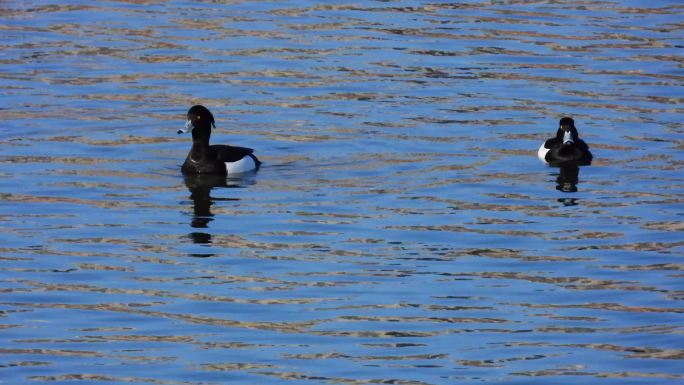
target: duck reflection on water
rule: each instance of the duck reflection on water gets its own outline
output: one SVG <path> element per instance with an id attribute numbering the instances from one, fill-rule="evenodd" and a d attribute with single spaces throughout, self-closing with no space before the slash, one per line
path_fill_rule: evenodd
<path id="1" fill-rule="evenodd" d="M 562 192 L 569 193 L 578 192 L 577 186 L 579 179 L 579 166 L 566 165 L 559 167 L 559 173 L 556 179 L 556 189 Z M 563 197 L 558 199 L 558 202 L 563 204 L 565 206 L 575 206 L 579 204 L 577 198 Z"/>
<path id="2" fill-rule="evenodd" d="M 577 185 L 579 181 L 579 166 L 575 165 L 566 165 L 559 167 L 559 173 L 556 179 L 557 186 L 556 187 L 557 190 L 568 193 L 573 192 L 578 192 Z"/>
<path id="3" fill-rule="evenodd" d="M 238 177 L 232 176 L 228 177 L 219 175 L 184 175 L 184 181 L 186 186 L 190 192 L 190 198 L 192 201 L 193 209 L 190 226 L 195 229 L 208 229 L 210 224 L 214 219 L 214 215 L 210 209 L 216 202 L 227 201 L 239 201 L 239 198 L 217 198 L 211 196 L 211 190 L 218 188 L 239 188 L 250 184 L 254 184 L 253 173 L 247 173 Z M 188 234 L 189 238 L 196 244 L 209 245 L 212 241 L 212 235 L 207 231 L 202 231 L 198 230 Z"/>

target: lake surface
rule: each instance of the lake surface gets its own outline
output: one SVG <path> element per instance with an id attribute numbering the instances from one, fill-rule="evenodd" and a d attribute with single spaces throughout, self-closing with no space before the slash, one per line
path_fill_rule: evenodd
<path id="1" fill-rule="evenodd" d="M 452 2 L 388 1 L 323 2 L 307 1 L 1 1 L 0 5 L 0 383 L 269 384 L 684 384 L 684 172 L 684 8 L 680 1 L 474 1 Z M 190 146 L 190 135 L 176 135 L 190 106 L 200 103 L 210 108 L 217 120 L 212 142 L 253 147 L 264 164 L 259 173 L 233 178 L 183 178 L 179 168 Z M 535 155 L 540 142 L 554 134 L 560 116 L 571 116 L 595 155 L 594 163 L 573 171 L 544 166 Z"/>

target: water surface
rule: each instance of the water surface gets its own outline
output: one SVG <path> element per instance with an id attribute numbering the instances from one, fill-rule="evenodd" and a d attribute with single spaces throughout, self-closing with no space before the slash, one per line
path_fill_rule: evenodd
<path id="1" fill-rule="evenodd" d="M 0 383 L 279 384 L 684 384 L 682 191 L 684 9 L 678 1 L 493 1 L 437 2 L 364 0 L 351 3 L 300 1 L 7 1 L 0 3 L 0 305 Z M 264 165 L 258 173 L 237 178 L 183 177 L 178 170 L 190 146 L 190 136 L 176 136 L 188 108 L 198 102 L 210 108 L 217 120 L 213 141 L 255 148 Z M 543 166 L 535 151 L 564 115 L 572 116 L 595 156 L 594 164 L 572 171 Z"/>

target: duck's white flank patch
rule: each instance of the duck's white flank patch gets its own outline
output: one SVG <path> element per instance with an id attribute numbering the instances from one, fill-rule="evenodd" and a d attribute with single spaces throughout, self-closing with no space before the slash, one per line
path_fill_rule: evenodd
<path id="1" fill-rule="evenodd" d="M 545 147 L 545 142 L 543 142 L 539 148 L 538 151 L 538 157 L 542 162 L 547 163 L 548 163 L 545 158 L 546 155 L 550 149 L 546 148 Z"/>
<path id="2" fill-rule="evenodd" d="M 251 171 L 256 169 L 256 164 L 251 156 L 246 156 L 241 159 L 237 161 L 233 162 L 225 162 L 226 169 L 228 174 L 232 174 L 243 173 Z"/>

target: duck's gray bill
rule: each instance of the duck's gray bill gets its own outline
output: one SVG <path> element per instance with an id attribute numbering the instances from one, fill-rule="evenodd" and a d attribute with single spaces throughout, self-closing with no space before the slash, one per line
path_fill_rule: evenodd
<path id="1" fill-rule="evenodd" d="M 564 134 L 563 143 L 566 144 L 571 144 L 574 142 L 572 136 L 571 132 L 570 131 L 566 131 Z"/>
<path id="2" fill-rule="evenodd" d="M 177 132 L 177 134 L 182 134 L 192 130 L 194 127 L 191 121 L 192 120 L 187 120 L 185 125 L 184 129 L 179 129 Z"/>

